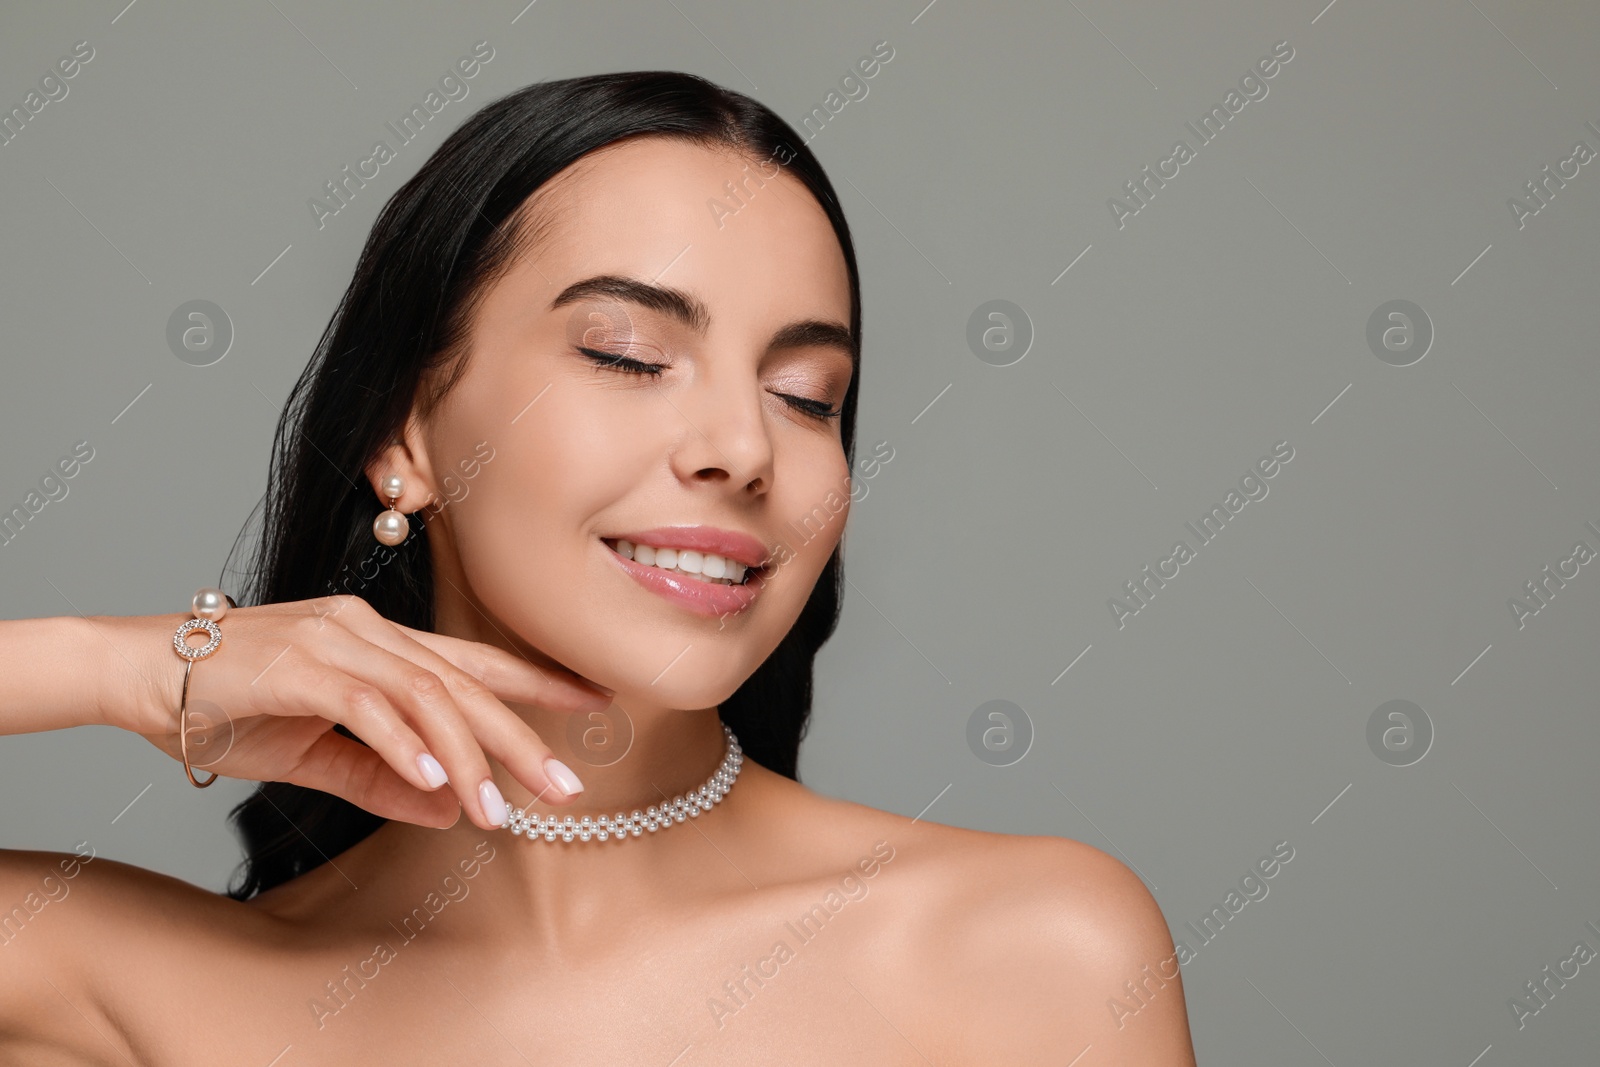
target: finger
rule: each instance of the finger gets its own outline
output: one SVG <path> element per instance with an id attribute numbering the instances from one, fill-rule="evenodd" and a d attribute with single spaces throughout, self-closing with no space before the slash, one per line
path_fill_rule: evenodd
<path id="1" fill-rule="evenodd" d="M 422 792 L 434 792 L 447 782 L 447 773 L 428 749 L 428 745 L 385 694 L 382 686 L 367 678 L 353 677 L 337 668 L 320 666 L 303 667 L 297 672 L 274 672 L 272 696 L 281 715 L 315 715 L 346 727 L 391 766 L 400 777 Z M 294 693 L 282 693 L 282 678 L 295 678 Z"/>
<path id="2" fill-rule="evenodd" d="M 325 620 L 339 615 L 340 625 L 372 641 L 398 631 L 489 686 L 494 693 L 509 700 L 560 710 L 601 710 L 610 705 L 613 691 L 564 668 L 539 666 L 523 655 L 482 642 L 422 631 L 390 620 L 357 596 L 332 598 L 340 602 L 337 610 L 318 613 Z M 379 642 L 392 649 L 393 642 Z"/>
<path id="3" fill-rule="evenodd" d="M 470 782 L 482 792 L 485 782 L 492 799 L 484 798 L 482 814 L 489 826 L 500 826 L 505 816 L 492 801 L 504 802 L 490 778 L 482 752 L 493 754 L 516 779 L 542 800 L 560 804 L 583 788 L 569 768 L 554 760 L 550 749 L 532 728 L 494 695 L 484 683 L 394 627 L 368 641 L 352 633 L 345 639 L 334 637 L 323 649 L 332 664 L 361 677 L 384 680 L 407 679 L 398 689 L 425 702 L 451 701 L 458 716 L 437 725 L 458 727 L 464 737 L 449 729 L 439 741 L 427 733 L 439 715 L 419 708 L 420 719 L 412 720 L 451 775 L 452 782 Z M 448 760 L 461 758 L 472 777 L 464 781 Z M 562 783 L 575 787 L 570 795 Z"/>
<path id="4" fill-rule="evenodd" d="M 402 778 L 379 752 L 328 729 L 307 751 L 295 768 L 281 780 L 334 794 L 378 816 L 433 828 L 449 828 L 458 820 L 461 809 L 451 792 L 419 790 Z"/>
<path id="5" fill-rule="evenodd" d="M 360 703 L 368 693 L 381 689 L 386 701 L 403 716 L 412 735 L 417 737 L 414 751 L 432 756 L 446 774 L 448 785 L 475 824 L 488 830 L 498 827 L 504 820 L 503 801 L 492 781 L 488 762 L 464 711 L 445 682 L 439 676 L 413 662 L 347 632 L 345 637 L 327 640 L 324 650 L 331 664 L 347 672 L 346 686 L 354 682 L 352 700 Z M 367 741 L 368 737 L 354 726 L 351 730 Z"/>
<path id="6" fill-rule="evenodd" d="M 563 668 L 541 667 L 520 655 L 489 644 L 419 630 L 383 619 L 387 625 L 485 684 L 497 695 L 517 702 L 535 704 L 555 710 L 598 710 L 610 706 L 612 691 Z"/>
<path id="7" fill-rule="evenodd" d="M 393 629 L 374 634 L 371 641 L 343 627 L 332 627 L 324 638 L 319 652 L 324 662 L 349 676 L 344 684 L 353 686 L 357 703 L 374 688 L 381 690 L 445 770 L 451 787 L 474 824 L 486 829 L 499 828 L 509 812 L 495 783 L 475 723 L 482 713 L 468 710 L 490 705 L 507 715 L 513 714 L 481 683 Z M 530 730 L 541 760 L 548 752 Z M 390 651 L 386 644 L 399 647 L 412 656 Z M 548 784 L 540 777 L 538 789 Z"/>
<path id="8" fill-rule="evenodd" d="M 550 748 L 530 726 L 498 698 L 480 678 L 429 649 L 423 642 L 410 638 L 409 628 L 395 627 L 387 639 L 398 654 L 410 658 L 438 674 L 457 694 L 458 704 L 482 717 L 471 723 L 474 735 L 485 750 L 495 756 L 517 780 L 534 792 L 534 799 L 558 804 L 570 799 L 583 789 L 582 783 L 566 765 L 554 760 Z M 464 655 L 480 655 L 487 660 L 498 660 L 502 669 L 517 671 L 529 663 L 506 651 L 481 643 L 443 638 L 458 645 Z M 425 634 L 436 639 L 442 635 Z"/>

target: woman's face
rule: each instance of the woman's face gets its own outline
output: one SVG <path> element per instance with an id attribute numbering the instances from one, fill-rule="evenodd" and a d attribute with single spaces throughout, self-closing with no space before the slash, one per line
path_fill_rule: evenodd
<path id="1" fill-rule="evenodd" d="M 440 630 L 520 650 L 538 662 L 552 661 L 610 688 L 633 707 L 702 708 L 724 701 L 766 658 L 794 623 L 843 531 L 851 493 L 839 419 L 813 413 L 840 411 L 853 373 L 848 343 L 851 306 L 846 265 L 831 225 L 809 192 L 774 161 L 749 160 L 665 137 L 640 137 L 588 155 L 534 194 L 533 215 L 544 228 L 477 308 L 464 374 L 426 424 L 408 431 L 407 484 L 431 490 L 443 507 L 424 510 L 434 559 Z M 625 558 L 613 547 L 630 534 L 659 547 L 687 548 L 766 566 L 744 587 L 715 584 Z M 604 362 L 619 357 L 663 368 L 657 373 L 631 373 Z M 401 509 L 423 507 L 421 492 Z"/>

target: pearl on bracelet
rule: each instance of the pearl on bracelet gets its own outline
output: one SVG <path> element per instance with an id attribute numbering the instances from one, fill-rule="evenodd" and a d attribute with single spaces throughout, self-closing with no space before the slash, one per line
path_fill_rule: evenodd
<path id="1" fill-rule="evenodd" d="M 220 589 L 213 587 L 206 587 L 197 591 L 192 602 L 192 611 L 195 618 L 218 622 L 225 616 L 230 607 L 225 593 Z"/>

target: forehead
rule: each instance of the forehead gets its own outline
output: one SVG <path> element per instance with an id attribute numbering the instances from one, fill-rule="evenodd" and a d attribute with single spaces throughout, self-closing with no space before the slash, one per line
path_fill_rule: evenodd
<path id="1" fill-rule="evenodd" d="M 774 317 L 850 319 L 850 292 L 846 263 L 829 219 L 808 189 L 776 162 L 664 136 L 642 136 L 592 152 L 557 174 L 529 199 L 529 219 L 536 235 L 529 254 L 551 299 L 571 281 L 599 274 L 619 274 L 694 292 L 710 308 L 713 328 Z"/>

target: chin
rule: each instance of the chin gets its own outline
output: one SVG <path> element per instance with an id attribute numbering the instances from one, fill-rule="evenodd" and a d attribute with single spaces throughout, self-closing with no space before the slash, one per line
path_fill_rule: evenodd
<path id="1" fill-rule="evenodd" d="M 695 650 L 691 649 L 664 671 L 638 672 L 630 669 L 627 676 L 602 683 L 615 690 L 615 700 L 626 706 L 630 704 L 642 707 L 656 706 L 687 710 L 711 707 L 722 704 L 747 680 L 748 674 L 736 676 L 728 674 L 723 670 L 707 670 L 705 664 L 690 664 Z M 672 661 L 670 656 L 662 664 Z"/>

